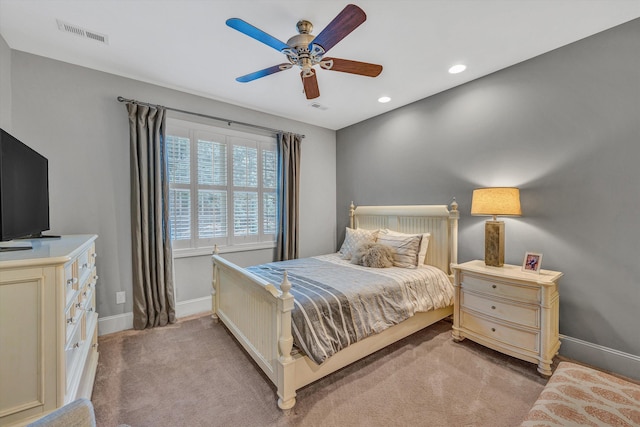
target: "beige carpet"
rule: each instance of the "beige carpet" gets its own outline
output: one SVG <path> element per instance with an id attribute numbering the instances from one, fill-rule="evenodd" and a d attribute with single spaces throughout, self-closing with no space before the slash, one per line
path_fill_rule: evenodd
<path id="1" fill-rule="evenodd" d="M 488 426 L 516 426 L 522 421 L 547 381 L 537 375 L 535 365 L 500 354 L 467 340 L 455 344 L 450 337 L 451 322 L 442 321 L 298 391 L 297 403 L 292 414 L 286 416 L 277 407 L 275 389 L 226 329 L 206 316 L 183 321 L 167 327 L 143 331 L 127 331 L 100 337 L 99 342 L 100 359 L 92 398 L 99 427 L 128 424 L 133 427 L 152 426 Z"/>

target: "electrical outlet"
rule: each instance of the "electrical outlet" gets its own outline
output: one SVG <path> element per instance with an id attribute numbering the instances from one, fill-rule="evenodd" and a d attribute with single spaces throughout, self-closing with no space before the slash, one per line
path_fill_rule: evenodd
<path id="1" fill-rule="evenodd" d="M 123 291 L 119 292 L 116 292 L 116 304 L 124 304 L 126 300 L 126 293 Z"/>

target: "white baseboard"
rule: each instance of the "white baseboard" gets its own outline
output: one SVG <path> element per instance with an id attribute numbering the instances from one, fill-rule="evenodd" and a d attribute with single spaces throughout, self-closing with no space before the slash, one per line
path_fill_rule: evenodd
<path id="1" fill-rule="evenodd" d="M 208 296 L 199 298 L 176 303 L 176 318 L 182 318 L 198 314 L 212 311 L 212 300 L 211 296 Z"/>
<path id="2" fill-rule="evenodd" d="M 560 351 L 561 356 L 580 362 L 633 379 L 640 380 L 640 356 L 627 353 L 564 335 L 560 335 L 561 344 Z"/>
<path id="3" fill-rule="evenodd" d="M 130 312 L 112 316 L 100 317 L 98 321 L 98 335 L 104 335 L 129 329 L 133 329 L 133 313 Z M 212 307 L 211 300 L 211 296 L 204 297 L 176 303 L 176 316 L 178 319 L 202 313 L 211 312 Z"/>
<path id="4" fill-rule="evenodd" d="M 98 335 L 104 335 L 129 329 L 133 329 L 133 312 L 130 312 L 117 315 L 104 317 L 99 317 L 98 322 Z"/>

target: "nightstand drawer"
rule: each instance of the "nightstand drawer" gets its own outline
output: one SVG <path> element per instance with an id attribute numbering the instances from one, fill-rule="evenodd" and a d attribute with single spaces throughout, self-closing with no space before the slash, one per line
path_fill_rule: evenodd
<path id="1" fill-rule="evenodd" d="M 530 351 L 535 353 L 539 352 L 539 333 L 513 328 L 500 323 L 489 320 L 462 310 L 461 321 L 461 326 L 471 331 L 491 339 L 499 341 L 508 345 Z"/>
<path id="2" fill-rule="evenodd" d="M 540 287 L 525 286 L 512 283 L 508 283 L 480 276 L 476 276 L 465 272 L 462 274 L 461 287 L 467 289 L 488 294 L 527 302 L 536 303 L 540 303 Z"/>
<path id="3" fill-rule="evenodd" d="M 540 326 L 540 313 L 539 306 L 535 305 L 521 304 L 512 303 L 502 300 L 489 298 L 475 293 L 463 291 L 461 295 L 461 306 L 494 317 L 522 325 L 537 328 Z"/>

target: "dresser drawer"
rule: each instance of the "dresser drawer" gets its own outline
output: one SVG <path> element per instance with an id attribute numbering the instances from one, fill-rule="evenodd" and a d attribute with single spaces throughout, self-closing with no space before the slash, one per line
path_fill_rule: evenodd
<path id="1" fill-rule="evenodd" d="M 510 327 L 498 322 L 493 321 L 476 315 L 463 310 L 461 314 L 461 326 L 466 329 L 491 339 L 499 341 L 510 346 L 515 347 L 537 353 L 539 352 L 539 332 L 528 331 Z"/>
<path id="2" fill-rule="evenodd" d="M 77 263 L 76 261 L 71 262 L 64 267 L 65 276 L 64 280 L 65 285 L 66 305 L 68 305 L 70 301 L 74 296 L 75 292 L 78 288 Z"/>
<path id="3" fill-rule="evenodd" d="M 535 328 L 540 328 L 540 309 L 538 305 L 522 304 L 512 303 L 508 301 L 494 298 L 487 297 L 483 295 L 463 290 L 461 296 L 461 304 L 463 308 L 467 308 L 481 313 L 517 324 Z"/>
<path id="4" fill-rule="evenodd" d="M 93 266 L 92 261 L 93 263 L 93 258 L 90 259 L 89 252 L 91 251 L 88 249 L 79 255 L 77 260 L 78 266 L 78 277 L 83 280 Z"/>
<path id="5" fill-rule="evenodd" d="M 65 343 L 68 344 L 73 339 L 72 337 L 76 332 L 80 323 L 80 319 L 82 315 L 82 303 L 78 294 L 76 296 L 71 305 L 70 305 L 65 313 L 66 333 L 66 339 Z"/>
<path id="6" fill-rule="evenodd" d="M 540 292 L 540 287 L 520 285 L 513 283 L 509 283 L 483 276 L 478 276 L 464 272 L 462 275 L 461 286 L 464 289 L 480 292 L 505 298 L 534 303 L 539 303 L 541 299 Z"/>
<path id="7" fill-rule="evenodd" d="M 82 336 L 83 326 L 79 323 L 70 337 L 65 347 L 66 383 L 67 389 L 72 381 L 72 373 L 77 372 L 76 365 L 81 357 L 83 344 L 83 340 Z M 77 320 L 81 323 L 85 321 L 84 316 Z"/>

